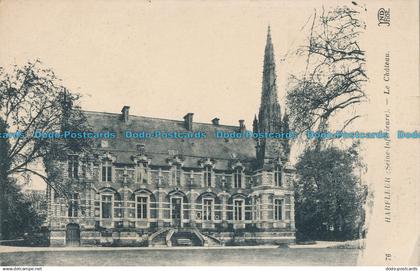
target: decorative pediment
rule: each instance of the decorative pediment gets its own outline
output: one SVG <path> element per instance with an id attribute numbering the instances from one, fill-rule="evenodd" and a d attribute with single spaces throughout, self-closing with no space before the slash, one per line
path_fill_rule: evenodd
<path id="1" fill-rule="evenodd" d="M 108 151 L 98 155 L 98 159 L 101 160 L 108 160 L 114 162 L 117 160 L 117 156 L 116 158 L 115 154 L 112 153 Z"/>
<path id="2" fill-rule="evenodd" d="M 174 156 L 167 159 L 167 163 L 171 166 L 182 166 L 183 164 L 184 159 L 185 161 L 185 157 L 181 155 L 176 154 L 175 156 L 174 154 Z"/>
<path id="3" fill-rule="evenodd" d="M 203 168 L 207 166 L 214 167 L 216 163 L 216 160 L 215 159 L 207 158 L 203 158 L 198 161 L 199 166 Z"/>
<path id="4" fill-rule="evenodd" d="M 145 154 L 137 154 L 139 155 L 134 155 L 130 158 L 137 164 L 142 164 L 149 165 L 151 162 L 151 157 L 149 157 Z"/>
<path id="5" fill-rule="evenodd" d="M 230 167 L 233 170 L 237 168 L 245 168 L 245 167 L 241 162 L 240 160 L 236 159 L 232 161 L 231 160 Z"/>

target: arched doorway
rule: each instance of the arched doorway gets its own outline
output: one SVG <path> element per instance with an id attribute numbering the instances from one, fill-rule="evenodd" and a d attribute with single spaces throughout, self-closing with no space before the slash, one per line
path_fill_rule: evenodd
<path id="1" fill-rule="evenodd" d="M 66 228 L 66 245 L 69 246 L 80 246 L 80 228 L 78 224 L 72 223 L 70 224 L 68 224 Z"/>

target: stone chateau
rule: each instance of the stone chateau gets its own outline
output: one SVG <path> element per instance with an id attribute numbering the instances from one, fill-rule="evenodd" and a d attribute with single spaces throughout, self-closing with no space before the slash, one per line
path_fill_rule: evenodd
<path id="1" fill-rule="evenodd" d="M 120 114 L 96 112 L 84 112 L 93 131 L 114 131 L 118 133 L 118 139 L 98 140 L 94 155 L 82 156 L 69 154 L 68 163 L 64 165 L 66 178 L 72 178 L 81 188 L 75 191 L 70 198 L 61 196 L 51 187 L 47 187 L 48 216 L 47 223 L 50 230 L 50 244 L 55 246 L 92 245 L 135 246 L 209 246 L 275 244 L 295 242 L 294 206 L 293 189 L 294 168 L 289 164 L 289 145 L 286 139 L 218 139 L 214 137 L 215 131 L 232 132 L 246 132 L 244 121 L 239 119 L 239 126 L 222 125 L 216 117 L 209 123 L 198 123 L 193 121 L 193 113 L 186 114 L 183 120 L 171 120 L 129 115 L 129 106 L 124 106 Z M 273 47 L 269 28 L 265 50 L 260 111 L 253 121 L 253 132 L 288 132 L 287 116 L 281 117 L 281 109 L 278 101 Z M 208 136 L 204 139 L 164 139 L 160 138 L 138 139 L 126 139 L 121 136 L 125 130 L 138 131 L 204 131 Z"/>

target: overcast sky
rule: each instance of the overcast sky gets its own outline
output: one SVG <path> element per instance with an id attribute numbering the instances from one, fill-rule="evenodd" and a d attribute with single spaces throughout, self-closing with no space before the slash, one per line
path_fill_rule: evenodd
<path id="1" fill-rule="evenodd" d="M 2 44 L 0 55 L 1 66 L 19 65 L 31 59 L 39 58 L 45 66 L 53 69 L 67 87 L 82 94 L 82 107 L 87 110 L 110 112 L 120 112 L 123 105 L 131 106 L 130 114 L 175 119 L 181 119 L 188 112 L 194 112 L 194 121 L 208 122 L 217 115 L 223 124 L 238 124 L 238 119 L 244 119 L 249 129 L 254 115 L 258 111 L 260 98 L 264 47 L 266 42 L 267 26 L 271 25 L 279 86 L 279 97 L 283 103 L 288 74 L 302 71 L 299 64 L 303 57 L 297 57 L 294 53 L 298 46 L 305 44 L 305 31 L 301 31 L 314 9 L 306 3 L 295 1 L 293 9 L 287 7 L 287 1 L 258 3 L 245 1 L 233 2 L 190 2 L 174 1 L 170 2 L 102 1 L 54 1 L 12 2 L 0 2 L 0 33 Z"/>

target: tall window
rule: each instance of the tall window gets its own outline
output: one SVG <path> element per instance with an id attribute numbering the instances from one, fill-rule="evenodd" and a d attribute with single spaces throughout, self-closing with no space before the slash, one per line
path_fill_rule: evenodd
<path id="1" fill-rule="evenodd" d="M 112 196 L 110 195 L 102 195 L 101 201 L 102 205 L 102 218 L 112 218 Z"/>
<path id="2" fill-rule="evenodd" d="M 234 188 L 242 188 L 242 172 L 241 168 L 237 168 L 235 171 L 234 176 Z"/>
<path id="3" fill-rule="evenodd" d="M 69 156 L 68 163 L 68 174 L 69 178 L 78 178 L 78 166 L 79 168 L 78 157 L 76 156 Z"/>
<path id="4" fill-rule="evenodd" d="M 78 217 L 79 201 L 79 194 L 75 192 L 70 200 L 68 211 L 68 217 Z"/>
<path id="5" fill-rule="evenodd" d="M 213 199 L 203 199 L 203 219 L 208 221 L 211 220 L 212 220 L 212 207 Z"/>
<path id="6" fill-rule="evenodd" d="M 234 203 L 234 219 L 235 221 L 239 221 L 243 220 L 243 200 L 235 200 Z"/>
<path id="7" fill-rule="evenodd" d="M 181 168 L 178 164 L 173 170 L 172 180 L 177 186 L 181 186 Z"/>
<path id="8" fill-rule="evenodd" d="M 281 168 L 280 166 L 276 166 L 276 167 L 274 171 L 274 180 L 275 186 L 281 187 L 282 185 L 282 173 Z"/>
<path id="9" fill-rule="evenodd" d="M 84 163 L 82 163 L 82 177 L 85 178 L 87 177 L 87 165 L 84 161 Z"/>
<path id="10" fill-rule="evenodd" d="M 211 177 L 212 179 L 211 172 L 211 167 L 209 166 L 205 166 L 204 171 L 204 180 L 207 187 L 211 187 Z"/>
<path id="11" fill-rule="evenodd" d="M 105 182 L 111 182 L 112 180 L 112 167 L 110 163 L 108 162 L 106 162 L 102 167 L 102 181 Z"/>
<path id="12" fill-rule="evenodd" d="M 148 197 L 144 196 L 139 196 L 141 197 L 137 197 L 137 218 L 140 219 L 146 219 L 148 215 L 147 209 L 148 203 Z"/>
<path id="13" fill-rule="evenodd" d="M 274 219 L 277 220 L 282 220 L 282 210 L 283 200 L 279 199 L 275 199 L 274 202 Z"/>

